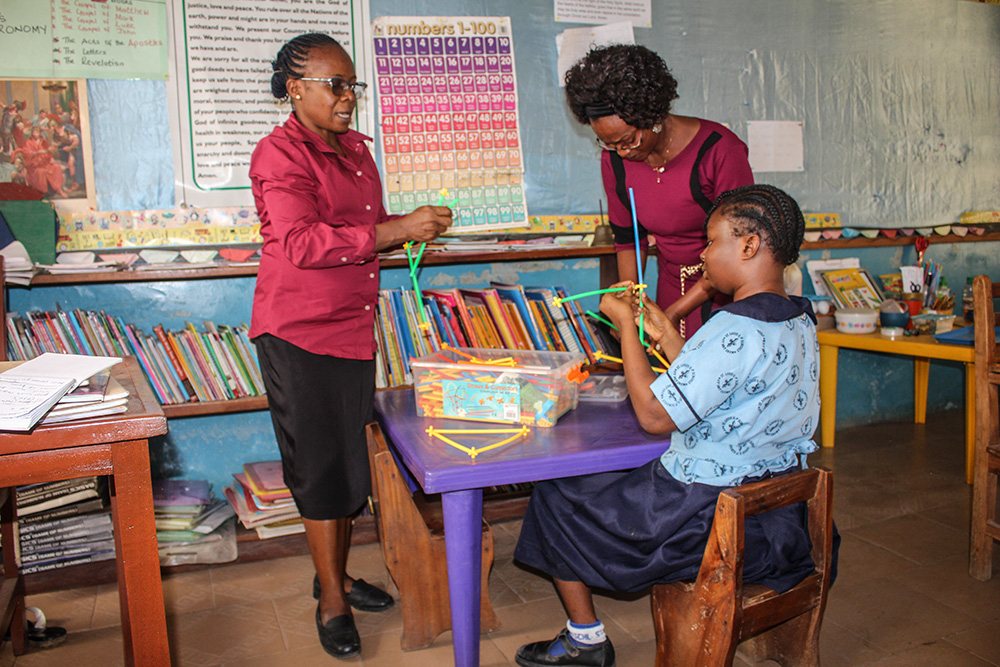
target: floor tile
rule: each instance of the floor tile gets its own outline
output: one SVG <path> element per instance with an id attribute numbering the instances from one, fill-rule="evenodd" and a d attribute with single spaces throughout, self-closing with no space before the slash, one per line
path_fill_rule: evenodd
<path id="1" fill-rule="evenodd" d="M 823 667 L 1000 667 L 1000 549 L 991 582 L 980 582 L 968 577 L 968 532 L 970 488 L 964 481 L 963 411 L 929 414 L 926 426 L 899 422 L 839 430 L 836 447 L 809 455 L 810 465 L 825 465 L 834 471 L 834 515 L 842 535 L 838 581 L 831 590 L 820 640 Z M 172 658 L 175 666 L 303 667 L 338 664 L 366 667 L 435 667 L 452 664 L 452 635 L 446 631 L 427 649 L 403 653 L 399 643 L 402 624 L 400 604 L 382 614 L 357 612 L 355 617 L 362 639 L 362 655 L 338 662 L 320 648 L 314 621 L 316 602 L 311 598 L 312 564 L 307 555 L 254 563 L 235 564 L 164 576 L 163 588 Z M 480 639 L 481 664 L 490 667 L 511 667 L 519 645 L 553 637 L 564 627 L 566 615 L 550 579 L 518 565 L 512 558 L 522 522 L 494 523 L 495 562 L 488 588 L 502 627 Z M 71 630 L 66 643 L 48 651 L 32 650 L 15 660 L 9 642 L 0 647 L 0 667 L 122 665 L 123 658 L 117 585 L 112 584 L 30 596 L 27 604 L 42 607 L 51 623 Z M 632 596 L 595 596 L 595 606 L 615 645 L 618 667 L 647 667 L 654 661 L 655 643 L 648 594 Z M 347 572 L 385 589 L 398 599 L 398 592 L 386 569 L 377 543 L 351 548 Z M 750 663 L 738 652 L 734 666 L 749 667 Z M 764 662 L 755 667 L 775 667 L 776 663 Z"/>

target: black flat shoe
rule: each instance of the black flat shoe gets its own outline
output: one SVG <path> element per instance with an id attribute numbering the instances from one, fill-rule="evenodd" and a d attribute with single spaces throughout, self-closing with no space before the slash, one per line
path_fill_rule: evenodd
<path id="1" fill-rule="evenodd" d="M 381 612 L 390 609 L 394 604 L 394 599 L 387 593 L 361 579 L 356 579 L 353 584 L 351 592 L 346 597 L 349 604 L 354 608 L 360 611 L 371 612 Z M 318 576 L 314 576 L 313 585 L 313 598 L 319 600 L 321 593 L 321 586 Z"/>
<path id="2" fill-rule="evenodd" d="M 615 653 L 610 640 L 606 640 L 600 644 L 590 647 L 579 647 L 570 640 L 568 630 L 564 629 L 555 639 L 527 644 L 519 648 L 515 657 L 517 664 L 523 667 L 615 667 Z M 551 655 L 549 651 L 551 646 L 556 643 L 562 643 L 565 651 L 562 655 L 556 656 Z"/>
<path id="3" fill-rule="evenodd" d="M 359 635 L 351 615 L 345 614 L 332 618 L 323 626 L 319 606 L 317 606 L 316 615 L 316 623 L 321 646 L 329 654 L 338 658 L 348 658 L 359 654 L 361 650 Z"/>

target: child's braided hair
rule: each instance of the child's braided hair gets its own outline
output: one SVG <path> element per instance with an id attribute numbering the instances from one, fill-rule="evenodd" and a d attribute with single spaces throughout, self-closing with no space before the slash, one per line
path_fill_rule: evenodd
<path id="1" fill-rule="evenodd" d="M 287 80 L 299 78 L 303 75 L 302 68 L 312 49 L 325 46 L 341 46 L 338 41 L 326 34 L 320 33 L 308 33 L 294 37 L 283 45 L 272 63 L 271 92 L 275 98 L 282 100 L 288 97 L 286 86 Z"/>
<path id="2" fill-rule="evenodd" d="M 706 222 L 716 210 L 735 221 L 733 233 L 737 235 L 758 234 L 775 259 L 787 266 L 797 261 L 804 234 L 805 222 L 798 205 L 791 196 L 774 186 L 762 184 L 745 186 L 725 192 L 718 198 L 706 218 Z"/>

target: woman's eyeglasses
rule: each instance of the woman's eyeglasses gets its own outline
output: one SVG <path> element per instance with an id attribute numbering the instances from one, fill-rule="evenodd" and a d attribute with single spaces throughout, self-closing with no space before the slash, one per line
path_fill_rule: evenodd
<path id="1" fill-rule="evenodd" d="M 323 82 L 328 83 L 334 95 L 341 98 L 349 88 L 356 98 L 362 98 L 369 84 L 360 81 L 350 82 L 340 77 L 322 78 L 312 78 L 300 77 L 300 80 Z"/>
<path id="2" fill-rule="evenodd" d="M 610 144 L 605 142 L 599 138 L 595 138 L 595 142 L 601 149 L 609 151 L 626 152 L 639 147 L 643 140 L 642 130 L 636 130 L 638 138 L 633 145 L 622 145 L 625 141 Z M 633 140 L 635 140 L 635 136 L 633 136 Z"/>

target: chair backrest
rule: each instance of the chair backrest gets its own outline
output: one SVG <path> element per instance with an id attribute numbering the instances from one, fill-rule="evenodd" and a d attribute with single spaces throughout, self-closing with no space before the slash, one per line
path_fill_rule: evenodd
<path id="1" fill-rule="evenodd" d="M 742 588 L 742 576 L 745 517 L 801 502 L 807 502 L 808 511 L 808 528 L 812 545 L 811 555 L 824 592 L 829 586 L 832 551 L 832 472 L 824 468 L 810 468 L 805 470 L 725 490 L 720 494 L 712 529 L 699 575 L 699 580 L 717 566 L 720 559 L 735 574 L 737 589 Z M 715 555 L 710 556 L 710 551 L 716 551 Z"/>
<path id="2" fill-rule="evenodd" d="M 1000 322 L 994 306 L 994 299 L 1000 298 L 1000 282 L 992 282 L 987 275 L 977 275 L 973 281 L 974 315 L 974 329 L 977 379 L 980 373 L 996 372 L 997 356 L 996 327 Z"/>

